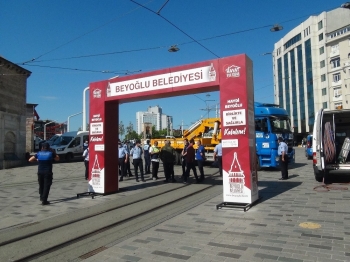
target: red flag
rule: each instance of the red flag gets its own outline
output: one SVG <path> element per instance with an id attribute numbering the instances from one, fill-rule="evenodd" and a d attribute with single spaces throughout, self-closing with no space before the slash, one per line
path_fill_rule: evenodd
<path id="1" fill-rule="evenodd" d="M 36 110 L 34 108 L 34 117 L 35 115 L 37 122 L 40 118 Z"/>

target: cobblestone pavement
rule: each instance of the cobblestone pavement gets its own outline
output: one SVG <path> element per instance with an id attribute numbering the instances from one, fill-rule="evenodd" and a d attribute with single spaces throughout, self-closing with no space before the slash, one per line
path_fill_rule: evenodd
<path id="1" fill-rule="evenodd" d="M 306 159 L 303 148 L 296 148 L 296 163 L 289 171 L 289 181 L 278 181 L 281 171 L 273 170 L 267 170 L 259 172 L 259 194 L 262 198 L 259 203 L 246 212 L 234 209 L 226 209 L 216 210 L 216 205 L 222 201 L 222 196 L 217 197 L 138 235 L 109 248 L 87 259 L 86 261 L 230 261 L 285 261 L 290 262 L 313 261 L 350 261 L 350 211 L 349 206 L 350 194 L 348 190 L 341 191 L 335 190 L 324 192 L 318 192 L 313 189 L 321 184 L 315 181 L 313 174 L 312 161 Z"/>
<path id="2" fill-rule="evenodd" d="M 289 168 L 289 180 L 279 182 L 280 170 L 265 170 L 259 172 L 259 193 L 261 200 L 247 212 L 237 209 L 224 209 L 216 210 L 216 204 L 222 202 L 222 195 L 218 196 L 188 211 L 170 219 L 139 234 L 115 245 L 108 246 L 105 250 L 83 261 L 289 261 L 293 262 L 310 261 L 350 261 L 350 211 L 349 206 L 350 194 L 349 190 L 317 191 L 313 189 L 322 184 L 315 181 L 313 174 L 312 161 L 306 159 L 303 148 L 296 148 L 296 164 Z M 37 184 L 32 181 L 37 166 L 32 166 L 7 170 L 0 170 L 0 183 L 1 211 L 0 232 L 14 226 L 30 223 L 63 213 L 71 212 L 76 209 L 126 196 L 140 190 L 148 190 L 144 187 L 94 199 L 88 198 L 76 199 L 75 194 L 86 190 L 86 183 L 83 179 L 84 173 L 83 163 L 57 163 L 54 168 L 55 180 L 49 197 L 53 205 L 44 207 L 39 205 Z M 135 184 L 134 180 L 127 180 L 123 186 L 127 187 Z M 213 174 L 218 170 L 206 169 Z"/>

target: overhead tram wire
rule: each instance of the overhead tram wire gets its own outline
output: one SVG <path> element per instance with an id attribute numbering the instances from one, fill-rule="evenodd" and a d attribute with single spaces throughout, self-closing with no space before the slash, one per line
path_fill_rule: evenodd
<path id="1" fill-rule="evenodd" d="M 198 41 L 188 34 L 181 29 L 173 23 L 160 14 L 160 10 L 157 12 L 155 12 L 152 10 L 143 5 L 140 4 L 133 0 L 129 0 L 132 2 L 155 14 L 157 15 L 174 27 L 185 35 L 191 39 L 199 45 L 215 56 L 215 57 L 220 58 L 219 56 L 209 49 L 203 45 Z"/>
<path id="2" fill-rule="evenodd" d="M 70 70 L 77 71 L 87 72 L 102 73 L 120 74 L 129 74 L 127 73 L 123 73 L 117 72 L 106 70 L 99 70 L 101 71 L 95 70 L 84 69 L 70 68 L 62 67 L 52 66 L 38 65 L 30 64 L 26 64 L 26 66 L 31 66 L 47 68 L 56 69 Z M 141 70 L 137 71 L 134 72 L 140 72 Z"/>
<path id="3" fill-rule="evenodd" d="M 76 59 L 92 57 L 109 55 L 125 53 L 137 52 L 144 51 L 159 49 L 164 48 L 168 48 L 168 46 L 157 46 L 159 47 L 154 47 L 138 49 L 130 50 L 118 51 L 105 53 L 95 54 L 86 55 L 69 57 L 62 58 L 58 58 L 42 60 L 39 60 L 35 59 L 29 61 L 31 62 L 43 62 L 63 60 Z M 205 38 L 202 39 L 185 42 L 176 45 L 179 46 L 189 44 L 191 44 L 195 42 L 205 41 L 209 40 L 228 36 L 252 31 L 270 27 L 272 25 L 271 24 L 258 27 L 247 29 L 242 30 L 224 34 Z M 281 24 L 307 17 L 311 15 L 305 15 L 300 17 L 280 22 Z M 15 63 L 18 65 L 22 65 L 26 63 L 27 62 L 23 63 Z M 149 11 L 153 12 L 152 10 Z M 75 38 L 78 39 L 79 37 Z M 92 29 L 91 32 L 93 31 Z"/>
<path id="4" fill-rule="evenodd" d="M 136 8 L 109 21 L 91 30 L 79 36 L 72 39 L 67 42 L 60 45 L 42 54 L 37 57 L 21 63 L 17 63 L 20 64 L 24 65 L 26 64 L 34 61 L 56 50 L 77 40 L 99 29 L 129 14 L 139 9 L 141 7 L 137 7 L 139 8 Z M 153 2 L 155 0 L 151 0 L 147 3 Z"/>
<path id="5" fill-rule="evenodd" d="M 58 60 L 73 59 L 77 59 L 96 56 L 110 55 L 112 54 L 132 52 L 145 51 L 155 49 L 165 48 L 164 46 L 132 50 L 120 51 L 98 54 L 94 54 L 82 56 L 63 58 L 52 59 L 42 60 L 36 60 L 39 58 L 58 49 L 59 48 L 72 42 L 98 29 L 116 20 L 121 17 L 118 17 L 94 29 L 93 29 L 86 33 L 73 39 L 62 45 L 54 49 L 28 61 L 20 63 L 15 63 L 18 65 L 30 65 L 27 63 L 34 62 L 53 61 Z M 272 25 L 266 25 L 264 26 L 258 27 L 234 32 L 220 35 L 211 37 L 205 38 L 198 40 L 193 39 L 189 36 L 193 41 L 186 42 L 178 44 L 179 45 L 191 44 L 191 43 L 195 42 L 199 44 L 199 41 L 204 41 L 227 36 L 236 34 L 243 33 L 268 27 Z M 319 12 L 315 13 L 308 15 L 306 15 L 291 19 L 280 22 L 281 24 L 296 20 L 318 14 Z M 60 68 L 60 69 L 65 69 L 70 70 L 81 71 L 78 69 Z M 137 8 L 123 15 L 124 16 L 140 8 Z M 42 67 L 53 68 L 59 68 L 59 67 L 42 66 Z M 140 5 L 132 0 L 129 0 L 136 4 Z M 149 9 L 148 10 L 154 13 L 156 13 Z M 141 5 L 139 6 L 148 9 Z M 161 17 L 166 20 L 162 15 Z M 89 70 L 80 70 L 83 71 L 87 71 Z M 95 70 L 90 70 L 91 72 Z M 102 72 L 101 70 L 97 72 Z M 155 14 L 159 15 L 158 13 Z M 171 23 L 170 21 L 167 22 Z M 182 33 L 186 34 L 185 32 Z M 164 7 L 165 3 L 163 6 Z"/>

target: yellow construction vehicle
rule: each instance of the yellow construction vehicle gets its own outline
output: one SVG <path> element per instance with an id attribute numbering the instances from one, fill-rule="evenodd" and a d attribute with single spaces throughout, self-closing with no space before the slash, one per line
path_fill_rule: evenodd
<path id="1" fill-rule="evenodd" d="M 219 143 L 219 139 L 221 139 L 220 126 L 220 118 L 208 118 L 199 120 L 183 132 L 183 137 L 179 138 L 168 136 L 164 138 L 154 138 L 150 140 L 152 146 L 156 140 L 159 147 L 163 147 L 166 140 L 171 141 L 171 146 L 175 148 L 176 152 L 176 163 L 181 165 L 181 153 L 184 147 L 184 139 L 187 138 L 188 140 L 193 139 L 196 141 L 200 140 L 202 145 L 205 147 L 205 154 L 208 162 L 214 162 L 213 154 L 215 146 Z M 194 149 L 198 148 L 195 144 Z"/>

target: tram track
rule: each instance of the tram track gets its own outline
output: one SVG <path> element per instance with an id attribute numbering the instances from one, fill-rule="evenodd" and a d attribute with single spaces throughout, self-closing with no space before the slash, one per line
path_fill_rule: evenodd
<path id="1" fill-rule="evenodd" d="M 23 228 L 20 227 L 2 236 L 0 243 L 0 261 L 70 261 L 101 247 L 108 248 L 108 245 L 133 234 L 145 230 L 195 206 L 222 192 L 222 188 L 218 186 L 202 184 L 186 186 L 182 184 L 170 184 L 163 187 L 156 188 L 150 192 L 141 192 L 132 196 L 114 201 L 108 201 L 108 203 L 98 206 L 82 209 L 72 214 L 67 214 L 46 220 L 40 222 Z"/>

